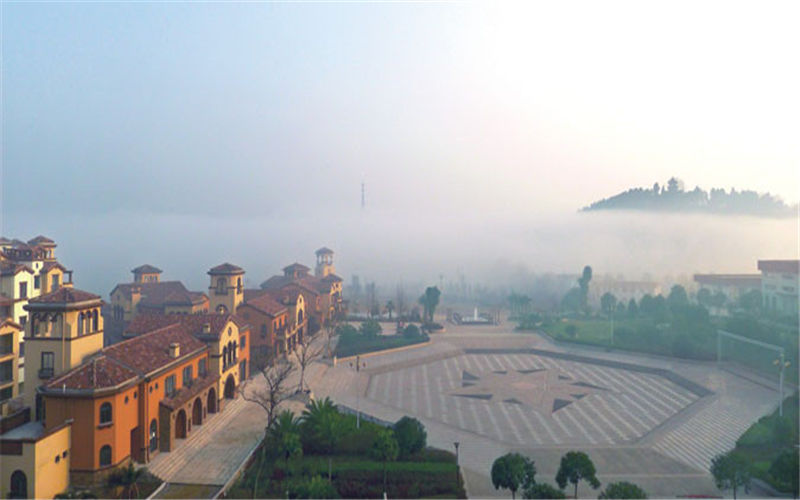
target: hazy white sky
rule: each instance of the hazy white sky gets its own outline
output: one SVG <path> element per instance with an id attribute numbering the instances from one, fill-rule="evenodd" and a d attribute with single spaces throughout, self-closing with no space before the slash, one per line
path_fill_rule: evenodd
<path id="1" fill-rule="evenodd" d="M 366 179 L 370 204 L 391 209 L 521 211 L 572 210 L 631 186 L 649 186 L 676 174 L 689 186 L 748 188 L 776 193 L 792 203 L 798 199 L 800 71 L 795 59 L 800 42 L 795 3 L 661 2 L 394 3 L 276 4 L 170 3 L 7 3 L 3 3 L 3 212 L 31 209 L 77 211 L 125 209 L 169 213 L 268 213 L 356 206 L 360 181 Z M 224 203 L 205 203 L 220 185 L 236 195 Z M 42 180 L 34 207 L 28 189 L 16 189 L 31 179 Z"/>
<path id="2" fill-rule="evenodd" d="M 707 230 L 682 233 L 692 222 L 677 218 L 665 232 L 658 219 L 576 218 L 575 209 L 628 188 L 663 183 L 674 174 L 692 186 L 767 190 L 795 204 L 800 196 L 800 83 L 798 9 L 797 2 L 552 2 L 356 3 L 42 3 L 2 2 L 2 158 L 0 234 L 27 239 L 42 232 L 58 240 L 60 254 L 90 288 L 108 289 L 145 260 L 198 287 L 206 269 L 227 259 L 245 265 L 254 284 L 294 259 L 309 262 L 312 250 L 325 244 L 337 250 L 341 271 L 395 279 L 399 268 L 425 279 L 502 259 L 533 265 L 533 269 L 576 272 L 586 263 L 598 263 L 598 272 L 752 272 L 757 258 L 789 258 L 798 254 L 797 224 L 705 220 Z M 358 216 L 361 180 L 367 183 L 368 219 Z M 729 241 L 744 239 L 733 255 Z"/>

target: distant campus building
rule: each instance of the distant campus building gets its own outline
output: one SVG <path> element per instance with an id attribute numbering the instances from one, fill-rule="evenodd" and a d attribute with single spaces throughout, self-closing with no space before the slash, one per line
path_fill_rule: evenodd
<path id="1" fill-rule="evenodd" d="M 800 260 L 758 260 L 758 268 L 762 274 L 761 286 L 763 305 L 766 310 L 775 312 L 779 314 L 796 315 L 800 309 L 800 304 L 798 300 L 798 281 L 800 266 Z"/>
<path id="2" fill-rule="evenodd" d="M 714 293 L 723 293 L 727 298 L 736 299 L 747 292 L 761 289 L 761 274 L 694 274 L 694 281 L 698 284 L 700 288 L 705 288 Z"/>
<path id="3" fill-rule="evenodd" d="M 3 496 L 51 497 L 68 489 L 70 484 L 87 485 L 104 481 L 111 472 L 131 462 L 148 463 L 156 454 L 170 451 L 235 397 L 238 386 L 249 376 L 254 345 L 262 357 L 261 362 L 272 355 L 292 350 L 308 329 L 310 316 L 323 323 L 341 309 L 341 280 L 333 274 L 332 251 L 318 252 L 317 276 L 308 276 L 299 265 L 292 267 L 291 278 L 277 287 L 246 292 L 243 286 L 244 269 L 227 262 L 209 269 L 209 294 L 188 291 L 179 281 L 161 282 L 161 270 L 147 264 L 133 269 L 134 282 L 117 285 L 111 292 L 110 318 L 123 324 L 123 340 L 104 347 L 103 301 L 98 295 L 62 285 L 27 300 L 22 309 L 26 318 L 24 327 L 14 320 L 16 300 L 0 295 L 0 391 L 10 399 L 17 397 L 17 382 L 5 383 L 16 371 L 21 333 L 24 329 L 28 359 L 22 406 L 0 420 L 0 454 L 3 464 L 0 480 Z M 307 315 L 305 297 L 312 297 L 312 307 Z M 48 275 L 40 283 L 52 283 Z"/>

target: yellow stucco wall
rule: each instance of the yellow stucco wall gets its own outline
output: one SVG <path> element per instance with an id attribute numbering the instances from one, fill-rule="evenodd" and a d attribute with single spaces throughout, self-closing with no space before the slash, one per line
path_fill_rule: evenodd
<path id="1" fill-rule="evenodd" d="M 71 444 L 71 426 L 67 425 L 33 442 L 24 442 L 22 455 L 2 455 L 2 473 L 0 477 L 3 498 L 7 498 L 10 488 L 11 475 L 17 470 L 24 472 L 27 478 L 28 496 L 32 498 L 52 498 L 57 494 L 67 490 L 69 486 L 70 452 Z"/>

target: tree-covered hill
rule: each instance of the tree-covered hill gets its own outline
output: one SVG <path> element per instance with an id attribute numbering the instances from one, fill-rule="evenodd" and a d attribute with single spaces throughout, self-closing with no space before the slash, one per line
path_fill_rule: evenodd
<path id="1" fill-rule="evenodd" d="M 789 206 L 779 198 L 768 193 L 761 194 L 750 190 L 737 191 L 732 188 L 727 192 L 723 189 L 713 188 L 708 192 L 697 187 L 690 191 L 684 190 L 682 181 L 673 176 L 664 187 L 655 182 L 652 188 L 633 188 L 610 197 L 597 201 L 580 210 L 583 211 L 616 210 L 656 211 L 665 212 L 689 212 L 728 215 L 749 215 L 761 217 L 792 217 L 797 215 L 797 206 Z"/>

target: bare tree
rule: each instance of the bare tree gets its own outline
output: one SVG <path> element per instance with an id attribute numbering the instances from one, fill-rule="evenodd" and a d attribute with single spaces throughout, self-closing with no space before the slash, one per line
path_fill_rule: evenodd
<path id="1" fill-rule="evenodd" d="M 262 445 L 261 461 L 258 466 L 253 487 L 253 498 L 257 498 L 257 490 L 262 469 L 265 461 L 267 448 L 266 439 L 270 428 L 273 424 L 277 416 L 277 410 L 282 403 L 290 398 L 292 394 L 288 389 L 288 379 L 297 367 L 289 361 L 273 359 L 267 361 L 266 366 L 262 367 L 260 374 L 266 383 L 262 386 L 257 384 L 258 376 L 242 381 L 239 388 L 239 392 L 244 400 L 258 404 L 267 413 L 267 422 L 265 428 L 265 441 Z"/>
<path id="2" fill-rule="evenodd" d="M 309 332 L 297 343 L 295 351 L 297 359 L 297 363 L 300 369 L 300 377 L 298 391 L 304 390 L 304 377 L 306 369 L 312 362 L 320 358 L 322 355 L 326 344 L 324 340 L 320 338 L 320 333 L 323 330 L 319 330 L 313 334 Z"/>
<path id="3" fill-rule="evenodd" d="M 295 365 L 285 360 L 274 360 L 261 369 L 259 376 L 241 382 L 239 391 L 244 400 L 255 403 L 262 407 L 267 415 L 267 428 L 271 425 L 277 414 L 278 407 L 293 395 L 288 388 L 288 380 L 290 376 L 296 369 Z M 257 382 L 261 377 L 266 382 L 261 387 Z"/>

